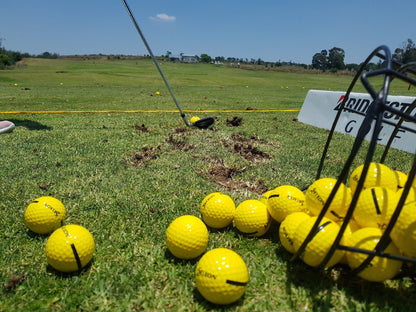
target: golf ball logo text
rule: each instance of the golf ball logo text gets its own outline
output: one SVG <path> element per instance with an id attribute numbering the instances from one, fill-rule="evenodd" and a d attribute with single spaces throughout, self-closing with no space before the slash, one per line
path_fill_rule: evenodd
<path id="1" fill-rule="evenodd" d="M 314 195 L 314 196 L 318 202 L 319 201 L 322 205 L 325 205 L 325 201 L 319 194 L 316 189 L 317 188 L 314 188 L 310 190 L 310 194 Z"/>
<path id="2" fill-rule="evenodd" d="M 206 271 L 200 268 L 197 268 L 196 274 L 194 275 L 204 277 L 211 279 L 216 280 L 217 276 L 216 275 Z"/>
<path id="3" fill-rule="evenodd" d="M 61 228 L 63 232 L 66 237 L 71 237 L 71 235 L 68 231 L 64 225 L 62 228 L 61 226 Z"/>
<path id="4" fill-rule="evenodd" d="M 296 197 L 289 195 L 285 197 L 289 200 L 292 200 L 302 205 L 302 207 L 305 203 L 305 200 L 300 199 Z M 270 195 L 269 198 L 280 197 L 280 195 Z"/>
<path id="5" fill-rule="evenodd" d="M 45 202 L 44 201 L 44 206 L 48 209 L 52 211 L 55 215 L 57 218 L 61 213 L 61 212 L 55 209 L 53 206 L 49 205 Z"/>

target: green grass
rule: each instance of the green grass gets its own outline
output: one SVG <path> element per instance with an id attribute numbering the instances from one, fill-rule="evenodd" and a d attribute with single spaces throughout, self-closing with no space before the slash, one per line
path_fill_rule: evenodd
<path id="1" fill-rule="evenodd" d="M 207 303 L 195 289 L 194 272 L 197 261 L 177 261 L 165 248 L 165 230 L 173 219 L 185 214 L 199 216 L 199 204 L 210 192 L 221 191 L 231 196 L 237 205 L 247 199 L 259 199 L 263 191 L 286 183 L 302 188 L 313 182 L 328 132 L 294 121 L 298 113 L 218 112 L 213 130 L 186 129 L 178 113 L 16 114 L 0 114 L 0 119 L 12 120 L 17 126 L 13 133 L 0 136 L 0 163 L 2 182 L 0 188 L 0 281 L 4 285 L 23 273 L 25 278 L 11 289 L 0 288 L 0 311 L 212 311 L 411 311 L 416 304 L 414 284 L 408 278 L 377 284 L 369 283 L 354 277 L 342 275 L 340 266 L 324 272 L 309 268 L 299 260 L 290 261 L 291 257 L 280 244 L 275 223 L 265 236 L 257 239 L 247 238 L 231 227 L 221 231 L 210 231 L 208 248 L 227 247 L 239 253 L 248 265 L 250 280 L 244 297 L 231 306 L 219 307 Z M 90 61 L 49 60 L 27 60 L 28 66 L 14 70 L 0 71 L 0 111 L 109 110 L 176 109 L 152 63 L 146 61 Z M 353 77 L 347 76 L 248 71 L 200 64 L 194 65 L 162 63 L 162 68 L 184 109 L 244 110 L 248 107 L 260 109 L 300 109 L 308 89 L 346 90 Z M 44 252 L 47 236 L 34 235 L 26 228 L 23 218 L 24 210 L 33 199 L 47 195 L 54 196 L 63 202 L 67 210 L 66 224 L 74 223 L 86 226 L 95 237 L 96 247 L 92 263 L 80 273 L 68 275 L 58 273 L 48 266 Z M 344 135 L 334 135 L 323 175 L 335 177 L 339 174 L 354 139 Z M 232 151 L 236 138 L 270 155 L 270 159 L 248 160 Z M 238 168 L 229 184 L 218 184 L 208 172 L 220 162 L 224 168 Z M 412 155 L 392 150 L 386 163 L 396 169 L 408 171 Z M 156 156 L 142 163 L 134 162 L 133 154 L 151 150 Z M 243 117 L 241 127 L 228 127 L 225 121 L 236 116 Z M 396 94 L 413 95 L 403 84 L 394 87 Z M 147 133 L 136 128 L 145 125 Z M 357 162 L 365 156 L 362 151 Z"/>

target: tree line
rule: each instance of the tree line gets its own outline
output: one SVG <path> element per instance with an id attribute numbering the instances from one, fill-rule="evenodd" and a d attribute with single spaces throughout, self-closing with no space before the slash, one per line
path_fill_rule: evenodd
<path id="1" fill-rule="evenodd" d="M 312 68 L 317 69 L 324 71 L 329 70 L 329 71 L 348 70 L 358 70 L 360 64 L 345 64 L 344 61 L 345 56 L 345 52 L 342 48 L 334 47 L 329 50 L 320 50 L 322 51 L 313 55 L 312 62 Z M 416 61 L 416 45 L 410 38 L 405 42 L 403 42 L 401 47 L 395 49 L 392 55 L 393 60 L 397 61 L 403 64 Z M 378 64 L 370 63 L 367 69 L 372 69 L 380 67 L 382 63 L 381 59 Z"/>
<path id="2" fill-rule="evenodd" d="M 0 39 L 0 69 L 5 69 L 6 67 L 15 65 L 15 64 L 24 58 L 32 57 L 37 58 L 50 58 L 48 59 L 58 58 L 59 56 L 58 54 L 54 53 L 45 52 L 41 54 L 37 55 L 31 55 L 28 53 L 24 53 L 13 51 L 7 50 L 3 47 L 2 43 L 2 39 Z"/>
<path id="3" fill-rule="evenodd" d="M 202 54 L 196 57 L 200 63 L 233 63 L 261 65 L 268 67 L 291 66 L 296 66 L 306 68 L 311 68 L 324 71 L 336 72 L 342 70 L 357 71 L 360 65 L 361 64 L 344 64 L 345 52 L 342 48 L 334 47 L 328 50 L 325 49 L 313 55 L 311 65 L 292 62 L 284 62 L 280 61 L 274 62 L 268 62 L 264 61 L 260 58 L 256 59 L 240 58 L 230 57 L 226 58 L 222 56 L 212 57 L 207 54 Z M 0 69 L 5 69 L 6 67 L 15 65 L 18 61 L 29 57 L 54 59 L 60 56 L 56 53 L 51 53 L 47 52 L 37 55 L 31 55 L 28 53 L 21 53 L 19 52 L 6 50 L 2 45 L 2 41 L 0 38 Z M 408 41 L 402 43 L 401 47 L 395 49 L 393 53 L 393 59 L 401 63 L 408 63 L 416 60 L 416 45 L 411 38 L 406 40 Z M 382 61 L 380 60 L 378 64 L 370 63 L 367 67 L 368 70 L 378 68 L 382 66 Z M 171 52 L 168 51 L 166 56 L 161 57 L 168 57 Z"/>

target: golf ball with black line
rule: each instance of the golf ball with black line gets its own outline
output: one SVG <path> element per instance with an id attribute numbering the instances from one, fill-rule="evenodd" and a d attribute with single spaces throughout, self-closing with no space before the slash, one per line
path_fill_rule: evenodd
<path id="1" fill-rule="evenodd" d="M 49 238 L 46 244 L 45 250 L 48 263 L 55 269 L 62 272 L 72 272 L 79 271 L 89 263 L 92 258 L 95 246 L 94 238 L 90 232 L 84 227 L 79 225 L 71 224 L 60 227 L 54 231 Z"/>
<path id="2" fill-rule="evenodd" d="M 49 196 L 43 196 L 45 197 L 40 197 L 31 202 L 26 209 L 24 215 L 25 222 L 28 228 L 32 231 L 38 234 L 47 234 L 52 232 L 61 226 L 66 215 L 66 211 L 64 206 L 61 201 L 53 197 Z"/>
<path id="3" fill-rule="evenodd" d="M 217 248 L 209 251 L 202 256 L 197 265 L 195 272 L 196 286 L 198 290 L 204 298 L 212 303 L 224 305 L 233 303 L 234 302 L 241 298 L 245 291 L 249 278 L 249 273 L 246 265 L 243 259 L 235 252 L 229 249 L 223 248 Z"/>

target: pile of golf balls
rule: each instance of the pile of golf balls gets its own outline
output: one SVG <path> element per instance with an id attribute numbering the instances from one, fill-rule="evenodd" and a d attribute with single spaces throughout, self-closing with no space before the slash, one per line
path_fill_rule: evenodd
<path id="1" fill-rule="evenodd" d="M 295 187 L 286 185 L 280 186 L 263 194 L 260 200 L 265 203 L 272 218 L 279 223 L 279 237 L 282 245 L 289 253 L 297 253 L 301 246 L 303 251 L 298 255 L 308 266 L 318 267 L 326 257 L 340 231 L 344 219 L 350 206 L 364 167 L 362 164 L 353 170 L 349 179 L 349 186 L 339 182 L 337 192 L 332 193 L 338 181 L 332 178 L 322 178 L 315 181 L 306 189 L 305 194 Z M 358 196 L 355 208 L 349 223 L 345 226 L 345 230 L 338 243 L 350 247 L 373 250 L 379 241 L 393 214 L 401 196 L 407 177 L 405 173 L 392 170 L 385 165 L 377 163 L 370 163 L 368 172 L 364 180 L 363 187 Z M 389 254 L 416 257 L 416 188 L 414 181 L 401 212 L 390 234 L 391 242 L 384 252 Z M 393 278 L 400 271 L 402 263 L 397 260 L 376 256 L 358 275 L 366 280 L 378 282 Z M 345 251 L 337 248 L 326 262 L 326 267 L 330 267 L 339 263 L 348 264 L 352 270 L 356 268 L 367 258 L 367 254 L 354 251 Z M 327 210 L 318 225 L 317 219 L 325 206 Z M 327 203 L 331 195 L 331 202 Z"/>
<path id="2" fill-rule="evenodd" d="M 84 227 L 75 224 L 63 225 L 66 214 L 66 209 L 61 201 L 51 196 L 44 196 L 33 200 L 27 207 L 24 214 L 24 219 L 27 226 L 31 231 L 37 234 L 51 234 L 48 239 L 45 248 L 47 262 L 56 270 L 64 273 L 79 271 L 87 265 L 91 261 L 94 252 L 95 244 L 92 234 Z"/>
<path id="3" fill-rule="evenodd" d="M 201 295 L 209 302 L 222 305 L 230 304 L 239 300 L 243 295 L 249 281 L 248 267 L 240 255 L 228 248 L 216 248 L 206 251 L 209 245 L 209 230 L 214 231 L 235 228 L 241 235 L 249 237 L 261 237 L 267 233 L 273 220 L 279 224 L 278 233 L 282 246 L 289 252 L 293 254 L 302 248 L 299 258 L 306 264 L 313 267 L 319 267 L 326 260 L 325 267 L 331 267 L 340 263 L 349 265 L 351 269 L 357 268 L 367 258 L 366 254 L 336 248 L 330 257 L 326 256 L 332 248 L 348 211 L 362 171 L 362 165 L 353 171 L 349 181 L 350 187 L 332 178 L 322 178 L 315 181 L 303 192 L 295 186 L 281 185 L 264 193 L 259 199 L 247 199 L 236 205 L 231 197 L 221 192 L 214 192 L 204 197 L 200 205 L 200 218 L 189 215 L 181 216 L 171 222 L 166 231 L 166 245 L 172 255 L 181 259 L 195 259 L 200 257 L 195 270 L 196 287 Z M 375 248 L 395 209 L 408 176 L 401 172 L 395 172 L 381 164 L 371 163 L 369 172 L 357 201 L 356 208 L 340 239 L 341 245 L 370 250 Z M 411 188 L 401 214 L 391 234 L 392 241 L 384 252 L 391 254 L 399 254 L 416 258 L 416 228 L 411 224 L 416 224 L 416 185 Z M 382 257 L 375 257 L 370 264 L 357 274 L 365 280 L 379 282 L 393 278 L 401 269 L 402 262 Z M 326 211 L 318 224 L 317 219 L 325 207 Z"/>

